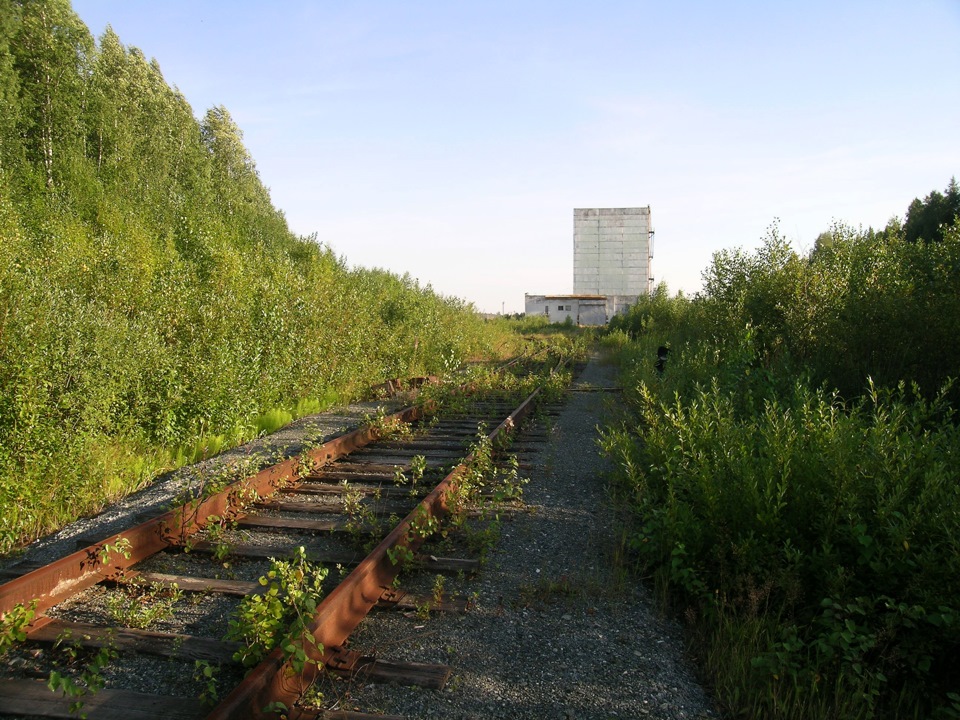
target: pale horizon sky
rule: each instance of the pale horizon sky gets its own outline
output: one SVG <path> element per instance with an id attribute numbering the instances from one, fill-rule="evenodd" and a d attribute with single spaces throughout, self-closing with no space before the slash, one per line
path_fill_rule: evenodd
<path id="1" fill-rule="evenodd" d="M 902 218 L 911 200 L 945 188 L 960 166 L 960 0 L 787 2 L 500 2 L 310 2 L 73 0 L 73 8 L 98 39 L 109 23 L 123 42 L 157 59 L 168 83 L 181 89 L 199 118 L 212 106 L 225 105 L 237 123 L 275 206 L 284 211 L 292 230 L 327 244 L 351 265 L 385 268 L 474 303 L 481 312 L 522 312 L 524 293 L 560 294 L 572 292 L 573 208 L 650 206 L 656 237 L 653 275 L 675 292 L 695 293 L 714 252 L 730 247 L 756 248 L 776 217 L 781 232 L 802 252 L 834 221 L 880 229 L 894 215 Z"/>

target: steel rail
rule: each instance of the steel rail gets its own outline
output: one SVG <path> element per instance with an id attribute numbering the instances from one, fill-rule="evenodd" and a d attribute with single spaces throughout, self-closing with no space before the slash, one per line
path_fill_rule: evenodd
<path id="1" fill-rule="evenodd" d="M 311 660 L 297 673 L 279 647 L 248 673 L 244 680 L 207 716 L 207 720 L 227 720 L 231 718 L 271 718 L 279 716 L 279 712 L 271 708 L 281 707 L 291 708 L 327 666 L 336 667 L 343 655 L 341 646 L 383 595 L 390 590 L 401 568 L 390 559 L 389 552 L 401 546 L 415 552 L 425 539 L 411 532 L 414 523 L 430 517 L 441 519 L 449 512 L 448 501 L 458 490 L 459 480 L 473 458 L 473 452 L 437 485 L 321 603 L 306 630 L 316 642 L 302 642 L 303 649 Z M 515 428 L 518 423 L 530 413 L 540 392 L 539 387 L 487 436 L 491 443 Z"/>
<path id="2" fill-rule="evenodd" d="M 223 517 L 247 500 L 262 497 L 299 480 L 303 457 L 294 457 L 263 469 L 250 477 L 233 483 L 221 491 L 206 498 L 192 500 L 158 517 L 121 532 L 0 585 L 0 618 L 19 605 L 25 608 L 31 607 L 39 614 L 56 604 L 104 580 L 114 578 L 141 561 L 169 547 L 182 544 L 186 538 L 200 530 L 211 515 Z M 344 434 L 308 451 L 305 456 L 311 466 L 323 465 L 379 439 L 383 435 L 378 427 L 369 425 Z M 384 418 L 392 422 L 413 422 L 424 415 L 424 406 L 412 406 Z"/>
<path id="3" fill-rule="evenodd" d="M 278 490 L 296 488 L 310 472 L 383 438 L 385 434 L 379 425 L 361 428 L 334 438 L 320 446 L 266 468 L 215 493 L 194 498 L 160 516 L 117 533 L 0 585 L 0 618 L 18 606 L 32 608 L 36 616 L 30 628 L 38 629 L 48 620 L 43 614 L 47 609 L 103 581 L 116 579 L 144 560 L 171 547 L 183 546 L 212 519 L 242 519 L 248 506 Z M 414 553 L 425 540 L 414 527 L 430 517 L 441 518 L 449 513 L 449 503 L 460 485 L 459 479 L 472 459 L 472 454 L 450 474 L 323 601 L 308 629 L 317 641 L 304 646 L 313 661 L 302 676 L 294 673 L 280 650 L 274 652 L 215 709 L 210 717 L 260 717 L 274 716 L 263 709 L 276 702 L 293 705 L 324 667 L 337 671 L 351 670 L 360 657 L 340 647 L 377 602 L 396 594 L 392 584 L 401 569 L 389 560 L 389 551 L 404 546 Z M 492 443 L 528 414 L 541 390 L 535 391 L 487 437 Z M 382 418 L 387 422 L 411 423 L 423 417 L 433 404 L 410 407 Z"/>

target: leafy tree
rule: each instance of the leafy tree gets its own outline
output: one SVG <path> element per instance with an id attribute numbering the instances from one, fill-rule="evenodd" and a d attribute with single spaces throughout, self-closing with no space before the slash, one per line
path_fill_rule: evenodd
<path id="1" fill-rule="evenodd" d="M 11 46 L 14 57 L 14 68 L 19 77 L 22 107 L 20 129 L 27 141 L 27 151 L 30 158 L 41 166 L 45 185 L 52 190 L 57 179 L 57 173 L 68 168 L 73 154 L 80 150 L 80 119 L 84 103 L 85 79 L 83 69 L 93 48 L 93 40 L 87 28 L 72 10 L 68 0 L 18 0 L 20 19 L 17 33 Z"/>
<path id="2" fill-rule="evenodd" d="M 930 242 L 938 242 L 943 239 L 945 230 L 955 222 L 960 212 L 960 192 L 955 177 L 952 177 L 944 195 L 934 190 L 922 202 L 915 198 L 908 208 L 904 229 L 905 239 L 909 242 L 924 240 Z"/>
<path id="3" fill-rule="evenodd" d="M 89 155 L 95 163 L 98 176 L 118 188 L 123 188 L 136 181 L 137 177 L 114 177 L 123 170 L 134 174 L 139 169 L 135 149 L 137 137 L 150 133 L 147 129 L 137 133 L 139 109 L 137 105 L 140 99 L 135 93 L 136 89 L 131 87 L 130 64 L 126 51 L 115 32 L 108 26 L 99 42 L 99 47 L 91 63 L 92 69 L 89 90 L 88 118 L 89 132 Z"/>
<path id="4" fill-rule="evenodd" d="M 260 180 L 254 161 L 242 142 L 243 134 L 226 108 L 221 105 L 207 110 L 201 126 L 203 140 L 211 156 L 213 172 L 221 198 L 225 203 L 230 214 L 236 212 L 246 203 L 256 203 L 259 209 L 269 205 L 269 195 Z"/>
<path id="5" fill-rule="evenodd" d="M 20 116 L 19 81 L 14 65 L 15 61 L 11 46 L 18 32 L 19 20 L 18 9 L 13 3 L 0 3 L 0 168 L 5 170 L 16 164 L 22 147 L 16 130 Z"/>

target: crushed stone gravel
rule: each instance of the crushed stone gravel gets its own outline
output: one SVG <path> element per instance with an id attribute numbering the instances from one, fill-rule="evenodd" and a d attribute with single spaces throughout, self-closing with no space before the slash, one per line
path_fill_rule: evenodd
<path id="1" fill-rule="evenodd" d="M 548 441 L 539 452 L 525 454 L 524 463 L 530 481 L 522 496 L 530 512 L 512 514 L 501 523 L 501 536 L 477 578 L 447 581 L 444 589 L 470 597 L 475 604 L 466 615 L 431 613 L 429 619 L 392 613 L 373 613 L 357 631 L 351 646 L 389 660 L 449 664 L 454 674 L 444 691 L 369 684 L 361 687 L 332 683 L 324 690 L 328 706 L 341 699 L 348 707 L 418 718 L 447 718 L 460 720 L 542 718 L 575 720 L 642 717 L 700 719 L 719 717 L 684 653 L 681 629 L 657 613 L 646 589 L 614 568 L 611 559 L 617 539 L 604 481 L 609 465 L 595 442 L 606 403 L 616 401 L 616 369 L 594 357 L 576 381 L 559 415 L 549 421 Z M 401 587 L 429 595 L 432 577 L 403 577 Z"/>

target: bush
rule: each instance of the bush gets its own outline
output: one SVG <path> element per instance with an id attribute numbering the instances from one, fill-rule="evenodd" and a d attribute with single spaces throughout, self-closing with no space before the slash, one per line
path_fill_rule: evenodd
<path id="1" fill-rule="evenodd" d="M 956 683 L 960 645 L 960 501 L 953 459 L 960 454 L 956 385 L 949 376 L 960 360 L 954 337 L 960 292 L 960 249 L 956 225 L 937 244 L 905 243 L 896 232 L 880 234 L 835 228 L 806 260 L 791 252 L 773 228 L 763 249 L 754 254 L 720 252 L 707 272 L 705 293 L 691 300 L 658 292 L 613 325 L 604 342 L 617 351 L 631 415 L 603 431 L 602 446 L 617 462 L 615 488 L 635 518 L 627 540 L 639 563 L 690 619 L 722 701 L 735 713 L 755 717 L 957 717 L 960 712 Z M 671 345 L 663 374 L 655 371 L 656 347 Z"/>
<path id="2" fill-rule="evenodd" d="M 14 3 L 11 23 L 0 23 L 0 46 L 10 50 L 0 67 L 5 113 L 0 126 L 0 553 L 141 486 L 170 465 L 202 458 L 300 415 L 352 397 L 389 378 L 447 372 L 469 358 L 491 356 L 510 345 L 465 302 L 441 296 L 411 279 L 378 270 L 350 269 L 316 238 L 296 238 L 270 198 L 226 108 L 211 108 L 199 122 L 184 98 L 164 81 L 157 64 L 107 30 L 97 46 L 67 3 Z M 58 91 L 43 110 L 44 77 L 58 76 Z"/>

